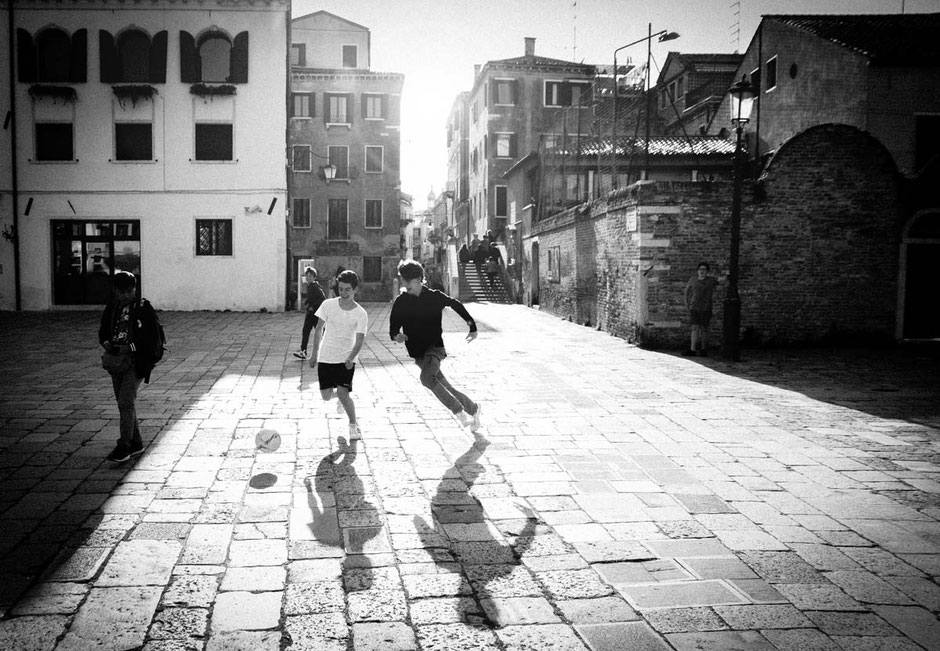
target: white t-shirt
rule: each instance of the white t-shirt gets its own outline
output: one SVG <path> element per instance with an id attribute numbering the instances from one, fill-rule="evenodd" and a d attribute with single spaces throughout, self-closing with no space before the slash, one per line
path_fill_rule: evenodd
<path id="1" fill-rule="evenodd" d="M 332 298 L 324 301 L 317 310 L 315 315 L 325 322 L 325 329 L 320 344 L 317 361 L 324 363 L 344 363 L 355 344 L 357 333 L 366 334 L 368 323 L 368 317 L 366 312 L 359 304 L 353 310 L 345 310 L 340 307 L 338 298 Z"/>

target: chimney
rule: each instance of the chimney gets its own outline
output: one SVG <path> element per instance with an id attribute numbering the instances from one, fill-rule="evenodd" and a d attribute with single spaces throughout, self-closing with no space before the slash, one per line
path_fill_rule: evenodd
<path id="1" fill-rule="evenodd" d="M 525 56 L 535 56 L 535 37 L 524 37 L 525 45 Z"/>

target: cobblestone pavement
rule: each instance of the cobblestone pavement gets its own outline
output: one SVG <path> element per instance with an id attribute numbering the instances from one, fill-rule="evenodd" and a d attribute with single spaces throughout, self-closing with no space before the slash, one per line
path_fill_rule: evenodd
<path id="1" fill-rule="evenodd" d="M 461 428 L 420 384 L 402 345 L 387 342 L 388 305 L 370 304 L 371 324 L 354 387 L 363 441 L 345 441 L 346 421 L 318 397 L 312 371 L 289 354 L 298 347 L 302 314 L 163 313 L 171 350 L 138 400 L 147 452 L 120 466 L 103 461 L 116 440 L 117 412 L 107 376 L 98 367 L 95 313 L 0 314 L 0 613 L 0 649 L 201 649 L 564 650 L 795 650 L 940 649 L 940 373 L 936 353 L 926 350 L 748 352 L 741 364 L 641 350 L 609 335 L 519 306 L 469 304 L 482 329 L 478 340 L 464 343 L 462 322 L 448 311 L 446 374 L 484 405 L 484 428 L 477 438 Z M 283 443 L 275 453 L 255 449 L 256 434 L 278 432 Z"/>

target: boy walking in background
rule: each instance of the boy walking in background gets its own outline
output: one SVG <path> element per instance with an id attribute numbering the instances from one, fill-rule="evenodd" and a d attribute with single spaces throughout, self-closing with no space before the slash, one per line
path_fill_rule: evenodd
<path id="1" fill-rule="evenodd" d="M 302 338 L 300 349 L 292 354 L 299 359 L 308 359 L 307 347 L 311 330 L 316 326 L 319 319 L 316 315 L 317 310 L 325 299 L 325 295 L 317 280 L 317 273 L 315 269 L 311 267 L 306 267 L 304 274 L 306 288 L 305 293 L 305 318 L 302 330 Z"/>
<path id="2" fill-rule="evenodd" d="M 420 381 L 427 388 L 452 412 L 461 424 L 475 433 L 480 429 L 481 407 L 451 385 L 441 371 L 441 363 L 446 356 L 442 335 L 442 315 L 444 307 L 449 307 L 465 320 L 470 329 L 466 339 L 469 343 L 478 336 L 475 322 L 461 302 L 438 290 L 431 289 L 423 284 L 424 270 L 420 263 L 413 260 L 399 262 L 398 271 L 405 291 L 396 298 L 390 314 L 390 338 L 395 341 L 404 342 L 409 355 L 413 358 L 420 369 Z"/>
<path id="3" fill-rule="evenodd" d="M 363 344 L 368 324 L 367 312 L 354 300 L 359 282 L 358 274 L 350 270 L 344 270 L 337 278 L 338 297 L 324 300 L 315 313 L 319 320 L 314 331 L 313 351 L 309 363 L 312 368 L 316 365 L 321 395 L 324 401 L 337 397 L 349 420 L 349 439 L 355 440 L 360 438 L 354 403 L 350 395 L 357 357 Z"/>
<path id="4" fill-rule="evenodd" d="M 682 354 L 686 356 L 707 356 L 709 328 L 712 315 L 714 291 L 719 282 L 715 277 L 709 275 L 710 267 L 707 262 L 702 262 L 698 265 L 696 275 L 688 281 L 685 292 L 685 301 L 690 313 L 691 329 L 691 336 L 690 349 Z"/>

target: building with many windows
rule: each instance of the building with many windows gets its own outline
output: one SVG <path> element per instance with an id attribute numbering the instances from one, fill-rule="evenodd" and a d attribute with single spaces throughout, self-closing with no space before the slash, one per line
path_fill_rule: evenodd
<path id="1" fill-rule="evenodd" d="M 451 113 L 448 131 L 452 133 L 449 179 L 460 180 L 463 176 L 460 171 L 463 121 L 460 111 L 467 111 L 467 200 L 469 204 L 469 233 L 482 235 L 491 229 L 499 239 L 511 221 L 508 187 L 501 177 L 520 156 L 539 149 L 540 143 L 550 146 L 567 135 L 564 130 L 590 134 L 592 102 L 589 98 L 595 75 L 595 66 L 535 56 L 535 38 L 526 37 L 524 56 L 509 59 L 488 61 L 476 73 L 473 87 L 465 102 L 458 98 Z M 580 120 L 575 117 L 569 126 L 558 118 L 569 107 L 575 107 L 574 114 L 583 114 Z M 456 220 L 461 229 L 461 240 L 467 233 L 462 213 Z M 461 191 L 457 192 L 458 201 L 464 197 Z"/>
<path id="2" fill-rule="evenodd" d="M 36 0 L 19 0 L 6 6 L 3 26 L 13 25 L 0 48 L 0 83 L 13 89 L 6 127 L 0 136 L 0 220 L 4 237 L 0 242 L 0 309 L 42 310 L 97 306 L 109 299 L 111 275 L 118 269 L 136 273 L 142 293 L 161 309 L 284 309 L 286 250 L 284 223 L 287 195 L 284 165 L 288 2 L 281 0 L 257 3 L 246 0 L 212 0 L 196 4 L 157 0 L 142 4 L 119 4 L 103 1 L 49 3 Z"/>
<path id="3" fill-rule="evenodd" d="M 361 279 L 359 298 L 366 301 L 391 299 L 401 250 L 400 233 L 400 101 L 404 78 L 402 74 L 371 71 L 370 30 L 323 10 L 293 19 L 291 31 L 291 79 L 289 140 L 290 152 L 290 246 L 295 280 L 302 260 L 312 260 L 323 279 L 340 267 L 356 270 Z"/>

